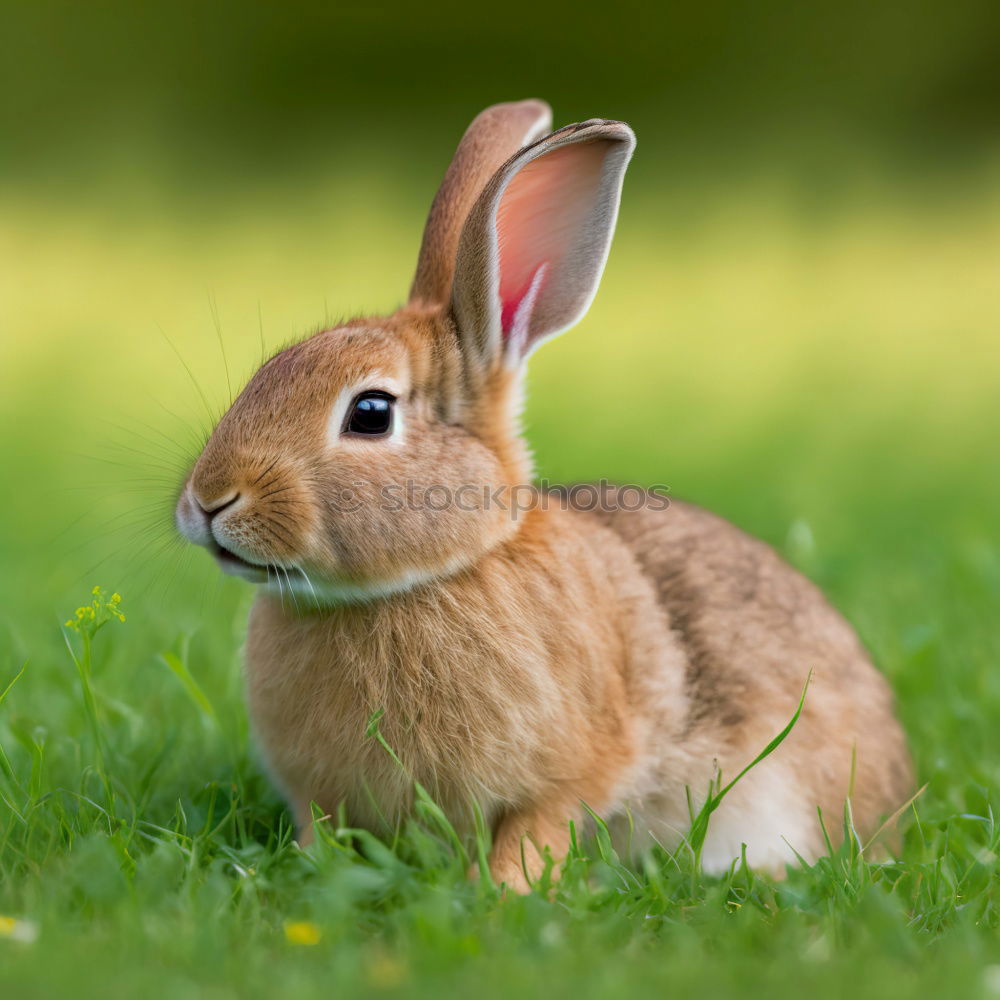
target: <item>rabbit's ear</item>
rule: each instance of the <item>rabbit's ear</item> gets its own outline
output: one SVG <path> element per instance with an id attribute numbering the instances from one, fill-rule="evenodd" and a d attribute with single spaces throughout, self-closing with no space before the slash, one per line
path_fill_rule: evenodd
<path id="1" fill-rule="evenodd" d="M 542 341 L 570 327 L 584 315 L 595 293 L 606 261 L 616 221 L 623 178 L 636 141 L 632 130 L 622 122 L 592 120 L 557 131 L 516 154 L 492 177 L 472 209 L 461 234 L 452 293 L 452 311 L 468 360 L 481 367 L 500 363 L 516 365 Z"/>
<path id="2" fill-rule="evenodd" d="M 551 130 L 551 108 L 543 101 L 532 99 L 523 101 L 498 104 L 487 108 L 474 119 L 463 136 L 432 205 L 425 228 L 416 274 L 410 292 L 410 300 L 445 305 L 449 301 L 459 239 L 463 225 L 475 201 L 496 171 L 515 153 Z"/>

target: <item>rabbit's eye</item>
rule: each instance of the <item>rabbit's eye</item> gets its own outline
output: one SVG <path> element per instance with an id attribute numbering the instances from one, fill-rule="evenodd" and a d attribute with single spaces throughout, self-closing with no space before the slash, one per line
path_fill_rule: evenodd
<path id="1" fill-rule="evenodd" d="M 395 398 L 386 393 L 377 391 L 364 392 L 356 398 L 352 406 L 345 429 L 346 433 L 374 436 L 387 435 L 392 429 L 392 409 Z"/>

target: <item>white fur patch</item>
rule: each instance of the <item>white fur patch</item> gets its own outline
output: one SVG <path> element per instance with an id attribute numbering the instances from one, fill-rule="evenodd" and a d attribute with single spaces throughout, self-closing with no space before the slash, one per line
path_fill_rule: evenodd
<path id="1" fill-rule="evenodd" d="M 441 567 L 430 569 L 414 569 L 405 571 L 392 580 L 361 583 L 338 581 L 313 580 L 303 571 L 293 566 L 272 568 L 264 588 L 274 596 L 290 596 L 294 599 L 303 598 L 303 607 L 331 607 L 342 604 L 363 603 L 405 592 L 423 584 L 448 576 L 460 570 L 467 564 L 467 559 L 455 559 Z"/>
<path id="2" fill-rule="evenodd" d="M 738 784 L 711 818 L 702 856 L 703 869 L 710 874 L 723 874 L 741 855 L 742 845 L 746 845 L 747 860 L 752 867 L 782 873 L 786 864 L 797 864 L 797 854 L 808 860 L 814 860 L 817 821 L 793 779 L 786 779 L 782 768 L 767 769 L 762 763 L 759 773 L 752 772 L 743 779 L 748 784 L 742 789 Z"/>
<path id="3" fill-rule="evenodd" d="M 764 761 L 748 774 L 731 790 L 711 817 L 702 851 L 702 865 L 707 874 L 724 874 L 740 857 L 745 843 L 748 863 L 754 868 L 782 874 L 786 865 L 797 865 L 797 855 L 808 861 L 814 861 L 820 850 L 818 821 L 807 797 L 779 761 Z M 613 813 L 629 817 L 629 836 L 618 845 L 625 851 L 648 848 L 655 841 L 671 852 L 680 847 L 689 833 L 691 822 L 684 785 L 668 780 L 669 794 L 664 786 L 664 774 L 675 774 L 685 766 L 675 757 L 666 766 L 666 771 L 652 770 Z M 696 811 L 704 799 L 705 785 L 697 781 L 691 789 Z"/>

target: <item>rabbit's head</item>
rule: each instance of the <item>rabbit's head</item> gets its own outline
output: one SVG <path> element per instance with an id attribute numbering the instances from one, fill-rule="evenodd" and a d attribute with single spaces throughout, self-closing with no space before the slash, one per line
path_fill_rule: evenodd
<path id="1" fill-rule="evenodd" d="M 487 108 L 464 135 L 429 214 L 409 303 L 389 317 L 359 319 L 319 333 L 275 355 L 257 372 L 218 424 L 182 489 L 175 517 L 185 538 L 212 551 L 224 570 L 319 603 L 378 596 L 463 568 L 519 529 L 511 507 L 511 490 L 529 481 L 529 460 L 517 427 L 523 361 L 537 345 L 577 322 L 596 291 L 611 242 L 624 173 L 634 146 L 633 132 L 623 123 L 595 119 L 550 133 L 550 111 L 541 101 L 526 101 Z"/>

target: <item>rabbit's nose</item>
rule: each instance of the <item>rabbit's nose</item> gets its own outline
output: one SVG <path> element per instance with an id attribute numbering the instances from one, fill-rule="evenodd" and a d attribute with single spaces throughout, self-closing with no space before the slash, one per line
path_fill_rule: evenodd
<path id="1" fill-rule="evenodd" d="M 206 517 L 210 521 L 217 515 L 230 507 L 240 499 L 240 492 L 234 491 L 229 494 L 210 500 L 206 500 L 194 493 L 193 497 L 198 508 Z"/>

